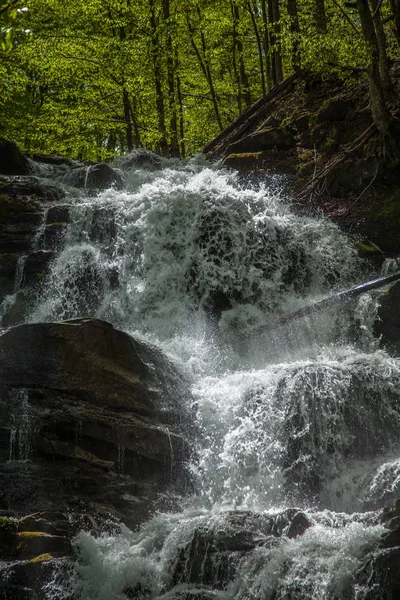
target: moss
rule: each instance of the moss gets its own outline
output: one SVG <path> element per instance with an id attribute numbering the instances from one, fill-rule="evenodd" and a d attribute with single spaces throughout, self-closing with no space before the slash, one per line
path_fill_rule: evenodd
<path id="1" fill-rule="evenodd" d="M 18 534 L 18 537 L 21 538 L 25 539 L 29 539 L 46 536 L 47 535 L 45 532 L 31 531 L 23 531 Z"/>
<path id="2" fill-rule="evenodd" d="M 379 254 L 383 255 L 384 254 L 382 250 L 375 244 L 369 240 L 362 240 L 364 241 L 360 241 L 356 242 L 356 245 L 359 250 L 365 253 L 372 254 Z"/>
<path id="3" fill-rule="evenodd" d="M 17 523 L 14 519 L 7 517 L 0 517 L 0 535 L 15 535 L 17 532 Z"/>
<path id="4" fill-rule="evenodd" d="M 50 553 L 44 553 L 42 554 L 37 556 L 29 560 L 28 563 L 31 564 L 40 563 L 48 561 L 54 558 L 54 556 Z"/>
<path id="5" fill-rule="evenodd" d="M 0 193 L 0 219 L 3 220 L 7 218 L 13 217 L 17 217 L 25 213 L 37 212 L 41 208 L 38 202 L 29 197 L 23 197 L 18 199 L 11 198 L 8 194 L 4 193 Z"/>

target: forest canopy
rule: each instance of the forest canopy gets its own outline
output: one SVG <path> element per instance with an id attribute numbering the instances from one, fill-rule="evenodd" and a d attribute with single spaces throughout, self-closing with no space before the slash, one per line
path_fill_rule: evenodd
<path id="1" fill-rule="evenodd" d="M 17 142 L 25 152 L 58 153 L 76 158 L 100 160 L 141 147 L 148 147 L 168 156 L 187 156 L 198 151 L 252 103 L 284 78 L 298 70 L 316 78 L 334 75 L 345 80 L 354 77 L 374 77 L 370 67 L 376 65 L 379 82 L 384 94 L 390 82 L 385 80 L 385 71 L 398 53 L 399 0 L 186 0 L 0 0 L 0 135 Z M 368 25 L 372 24 L 372 40 L 368 38 Z"/>

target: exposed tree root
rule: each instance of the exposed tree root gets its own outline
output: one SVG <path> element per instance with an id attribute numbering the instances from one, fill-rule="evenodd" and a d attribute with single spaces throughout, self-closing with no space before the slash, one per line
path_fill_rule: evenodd
<path id="1" fill-rule="evenodd" d="M 325 187 L 330 174 L 342 163 L 361 149 L 365 143 L 375 135 L 377 131 L 375 124 L 371 124 L 356 140 L 344 146 L 338 154 L 337 154 L 329 161 L 325 165 L 318 173 L 314 173 L 313 177 L 303 186 L 297 194 L 298 198 L 304 198 L 308 197 L 311 201 L 315 195 L 320 195 Z"/>

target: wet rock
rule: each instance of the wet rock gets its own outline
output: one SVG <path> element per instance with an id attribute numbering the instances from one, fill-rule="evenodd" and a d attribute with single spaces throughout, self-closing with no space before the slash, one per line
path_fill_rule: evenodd
<path id="1" fill-rule="evenodd" d="M 171 587 L 180 584 L 188 584 L 208 586 L 214 590 L 223 589 L 234 579 L 240 562 L 248 553 L 261 546 L 273 547 L 276 543 L 278 538 L 284 535 L 292 538 L 302 534 L 312 525 L 304 513 L 295 509 L 289 509 L 275 515 L 259 514 L 248 511 L 229 512 L 221 515 L 212 522 L 208 522 L 194 530 L 192 538 L 188 544 L 181 549 L 175 563 L 171 581 Z"/>
<path id="2" fill-rule="evenodd" d="M 59 204 L 58 205 L 52 206 L 48 209 L 46 219 L 46 224 L 48 225 L 56 223 L 63 223 L 67 224 L 70 220 L 70 205 Z"/>
<path id="3" fill-rule="evenodd" d="M 358 574 L 358 583 L 362 584 L 362 588 L 366 593 L 362 596 L 363 600 L 397 600 L 400 596 L 400 499 L 393 506 L 385 509 L 382 514 L 381 521 L 389 531 L 383 535 L 380 542 L 371 554 L 370 558 Z"/>
<path id="4" fill-rule="evenodd" d="M 0 138 L 0 173 L 4 175 L 24 175 L 29 174 L 31 170 L 31 166 L 28 159 L 22 154 L 16 144 L 3 138 Z"/>
<path id="5" fill-rule="evenodd" d="M 121 169 L 126 171 L 139 168 L 149 170 L 157 170 L 161 168 L 161 157 L 155 153 L 149 150 L 145 149 L 138 149 L 123 157 L 120 157 L 116 162 Z"/>
<path id="6" fill-rule="evenodd" d="M 101 163 L 88 167 L 86 183 L 86 187 L 92 189 L 100 189 L 98 190 L 107 189 L 112 186 L 118 189 L 122 189 L 124 182 L 120 173 L 105 163 Z"/>
<path id="7" fill-rule="evenodd" d="M 117 189 L 122 189 L 124 184 L 122 176 L 119 172 L 105 163 L 101 163 L 83 167 L 74 168 L 62 177 L 63 183 L 77 188 L 81 188 L 90 191 L 102 190 L 114 187 Z"/>
<path id="8" fill-rule="evenodd" d="M 289 150 L 296 144 L 292 134 L 282 129 L 273 127 L 250 134 L 229 145 L 226 152 L 228 154 L 246 152 L 253 153 L 268 150 Z"/>
<path id="9" fill-rule="evenodd" d="M 0 306 L 6 295 L 11 295 L 14 291 L 17 271 L 35 244 L 37 230 L 43 219 L 44 207 L 45 203 L 59 201 L 64 195 L 63 190 L 55 185 L 44 185 L 35 178 L 30 177 L 16 178 L 0 179 Z M 41 272 L 36 270 L 36 274 Z"/>
<path id="10" fill-rule="evenodd" d="M 22 325 L 9 330 L 0 336 L 0 405 L 3 416 L 1 440 L 3 461 L 0 465 L 1 477 L 4 485 L 0 493 L 0 508 L 6 509 L 11 506 L 18 512 L 64 510 L 82 506 L 101 515 L 111 514 L 132 526 L 144 521 L 162 491 L 173 485 L 183 491 L 190 481 L 185 465 L 190 453 L 191 427 L 187 404 L 189 392 L 184 380 L 172 364 L 157 350 L 98 320 L 74 320 L 69 322 Z M 22 467 L 14 461 L 30 459 Z"/>
<path id="11" fill-rule="evenodd" d="M 400 355 L 400 322 L 399 317 L 400 295 L 400 282 L 395 282 L 381 298 L 378 313 L 378 318 L 375 322 L 374 327 L 374 332 L 377 336 L 381 336 L 381 344 L 396 355 Z"/>

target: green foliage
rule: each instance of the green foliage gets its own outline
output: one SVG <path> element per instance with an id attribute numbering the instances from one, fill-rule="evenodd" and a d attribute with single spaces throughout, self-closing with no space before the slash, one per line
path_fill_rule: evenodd
<path id="1" fill-rule="evenodd" d="M 287 11 L 287 1 L 281 4 L 280 32 L 267 57 L 263 48 L 264 27 L 270 35 L 273 28 L 271 23 L 264 23 L 260 3 L 255 0 L 169 0 L 169 17 L 164 12 L 166 0 L 27 0 L 24 4 L 18 0 L 11 0 L 7 9 L 0 13 L 0 134 L 18 143 L 24 151 L 61 154 L 75 158 L 101 160 L 140 146 L 166 151 L 163 144 L 172 149 L 174 136 L 179 142 L 181 155 L 195 153 L 245 109 L 247 80 L 251 100 L 257 99 L 262 93 L 261 63 L 270 62 L 273 50 L 279 47 L 283 58 L 284 75 L 291 75 L 293 44 L 298 43 L 302 69 L 318 78 L 332 73 L 347 79 L 353 67 L 364 67 L 368 65 L 367 53 L 356 14 L 338 0 L 325 0 L 327 28 L 323 34 L 315 27 L 314 0 L 298 0 L 299 32 L 293 31 L 292 20 Z M 381 13 L 389 12 L 389 1 L 384 0 Z M 391 53 L 395 55 L 395 46 L 389 35 Z M 5 0 L 0 0 L 0 12 L 6 5 Z"/>

